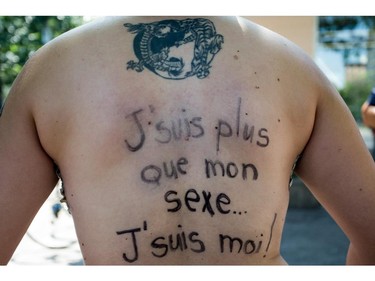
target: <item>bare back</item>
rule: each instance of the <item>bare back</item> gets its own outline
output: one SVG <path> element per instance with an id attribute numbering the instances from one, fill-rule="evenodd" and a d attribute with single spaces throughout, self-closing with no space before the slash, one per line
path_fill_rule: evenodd
<path id="1" fill-rule="evenodd" d="M 40 74 L 34 82 L 32 110 L 41 146 L 60 169 L 67 201 L 73 216 L 85 264 L 285 264 L 279 253 L 281 236 L 288 204 L 290 175 L 296 159 L 305 147 L 313 130 L 318 88 L 314 83 L 317 71 L 300 51 L 289 42 L 255 25 L 236 18 L 114 18 L 91 24 L 73 31 L 53 42 L 38 54 L 44 63 L 30 63 L 29 69 L 36 68 Z"/>

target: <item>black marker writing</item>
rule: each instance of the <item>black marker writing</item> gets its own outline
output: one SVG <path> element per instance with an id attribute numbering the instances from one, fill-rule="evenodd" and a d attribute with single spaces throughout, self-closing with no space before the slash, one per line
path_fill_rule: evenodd
<path id="1" fill-rule="evenodd" d="M 269 240 L 266 248 L 266 253 L 268 250 L 272 239 L 273 229 L 277 216 L 277 213 L 275 213 L 274 216 L 273 220 L 271 225 L 270 234 Z"/>
<path id="2" fill-rule="evenodd" d="M 220 141 L 222 137 L 231 137 L 232 135 L 232 129 L 230 125 L 230 124 L 223 120 L 219 119 L 218 121 L 217 130 L 216 152 L 220 151 Z M 223 129 L 224 128 L 226 129 Z"/>
<path id="3" fill-rule="evenodd" d="M 127 116 L 127 117 L 132 116 L 139 130 L 139 140 L 138 144 L 134 145 L 131 145 L 126 138 L 125 142 L 126 143 L 128 149 L 133 152 L 137 151 L 142 148 L 143 145 L 145 141 L 145 134 L 142 126 L 137 116 L 137 115 L 143 111 L 144 110 L 140 109 L 136 111 Z"/>
<path id="4" fill-rule="evenodd" d="M 138 260 L 138 247 L 135 233 L 140 232 L 141 230 L 141 228 L 133 228 L 135 229 L 131 229 L 120 231 L 116 231 L 117 235 L 121 235 L 130 233 L 131 235 L 133 248 L 134 256 L 133 258 L 129 258 L 127 254 L 125 253 L 123 253 L 123 259 L 127 262 L 132 263 Z M 148 222 L 144 221 L 143 228 L 143 230 L 147 230 L 147 223 Z"/>
<path id="5" fill-rule="evenodd" d="M 163 175 L 168 178 L 178 179 L 179 175 L 186 175 L 187 173 L 186 169 L 186 165 L 188 165 L 188 160 L 184 157 L 180 157 L 176 163 L 172 160 L 168 162 L 164 161 L 162 164 L 162 169 L 158 166 L 152 164 L 147 166 L 142 169 L 140 174 L 142 181 L 147 183 L 152 184 L 160 185 L 160 181 Z"/>
<path id="6" fill-rule="evenodd" d="M 241 114 L 240 116 L 241 110 L 241 97 L 239 97 L 238 101 L 237 116 L 237 134 L 236 132 L 237 137 L 239 136 L 240 128 L 240 120 Z"/>
<path id="7" fill-rule="evenodd" d="M 230 198 L 224 193 L 220 193 L 213 199 L 211 199 L 212 195 L 211 192 L 205 190 L 201 191 L 201 195 L 193 188 L 186 191 L 185 195 L 180 198 L 178 192 L 173 190 L 167 191 L 164 196 L 164 200 L 170 205 L 167 211 L 173 213 L 177 212 L 184 206 L 191 212 L 195 212 L 199 211 L 198 206 L 201 206 L 200 212 L 204 213 L 207 212 L 211 217 L 216 214 L 215 210 L 222 214 L 229 214 L 230 212 L 229 206 L 231 202 Z M 212 201 L 214 200 L 215 204 L 213 206 Z"/>
<path id="8" fill-rule="evenodd" d="M 258 135 L 264 142 L 257 141 L 257 145 L 261 147 L 267 147 L 269 143 L 269 139 L 268 134 L 267 136 L 268 130 L 265 128 L 261 128 L 258 133 Z"/>
<path id="9" fill-rule="evenodd" d="M 213 161 L 209 159 L 205 159 L 205 168 L 206 178 L 216 177 L 216 176 L 220 175 L 223 177 L 228 176 L 226 177 L 233 178 L 237 177 L 240 171 L 238 167 L 238 165 L 233 162 L 229 162 L 229 163 L 225 165 L 222 161 L 218 160 Z M 252 173 L 252 180 L 255 180 L 254 181 L 258 179 L 258 171 L 255 165 L 251 163 L 242 163 L 241 167 L 240 165 L 241 172 L 240 174 L 243 180 L 247 180 L 248 174 L 249 167 Z"/>
<path id="10" fill-rule="evenodd" d="M 141 180 L 147 183 L 153 183 L 159 185 L 160 185 L 160 179 L 162 175 L 162 170 L 157 166 L 153 165 L 149 165 L 145 167 L 144 167 L 141 172 Z"/>
<path id="11" fill-rule="evenodd" d="M 242 250 L 245 254 L 249 255 L 255 253 L 259 253 L 262 244 L 261 240 L 257 242 L 253 240 L 249 239 L 245 240 L 241 238 L 229 236 L 230 235 L 219 234 L 220 250 L 221 253 L 227 252 L 231 253 L 235 252 L 240 253 Z"/>
<path id="12" fill-rule="evenodd" d="M 156 142 L 163 144 L 167 144 L 173 141 L 179 141 L 183 140 L 187 141 L 191 138 L 199 138 L 205 135 L 204 128 L 202 124 L 202 117 L 197 116 L 191 117 L 184 116 L 187 110 L 183 109 L 181 114 L 184 115 L 177 118 L 172 118 L 169 120 L 153 120 L 156 116 L 147 116 L 152 119 L 146 123 L 152 127 L 149 134 L 153 135 Z M 144 109 L 140 108 L 125 117 L 130 118 L 138 130 L 135 134 L 134 140 L 125 139 L 126 146 L 129 151 L 135 152 L 139 150 L 144 146 L 147 136 L 144 128 L 142 124 L 140 116 Z M 155 113 L 155 108 L 151 105 L 149 105 L 151 115 Z"/>
<path id="13" fill-rule="evenodd" d="M 156 132 L 157 133 L 154 139 L 158 142 L 164 144 L 170 143 L 172 141 L 189 140 L 190 137 L 195 138 L 199 138 L 204 136 L 204 129 L 201 123 L 203 117 L 195 117 L 189 118 L 185 117 L 185 118 L 172 119 L 169 123 L 164 120 L 158 121 L 155 126 Z"/>
<path id="14" fill-rule="evenodd" d="M 125 143 L 128 150 L 134 152 L 141 150 L 148 139 L 152 139 L 158 143 L 163 144 L 168 144 L 172 142 L 188 141 L 192 138 L 198 139 L 205 135 L 205 129 L 202 117 L 188 115 L 188 110 L 184 108 L 178 111 L 178 116 L 173 116 L 169 119 L 159 119 L 155 120 L 155 108 L 149 104 L 149 115 L 145 115 L 143 108 L 137 110 L 126 116 L 133 122 L 137 130 L 133 137 L 125 139 Z M 216 142 L 215 147 L 218 155 L 223 140 L 235 137 L 235 138 L 242 139 L 247 142 L 263 148 L 267 147 L 270 143 L 269 132 L 267 128 L 261 127 L 257 127 L 253 124 L 249 124 L 242 116 L 242 100 L 239 96 L 235 115 L 233 119 L 229 120 L 221 118 L 217 119 L 216 132 Z M 142 124 L 141 113 L 143 118 L 152 118 L 147 121 L 148 126 L 146 131 Z"/>
<path id="15" fill-rule="evenodd" d="M 168 143 L 171 141 L 172 137 L 171 131 L 164 125 L 164 121 L 160 121 L 156 123 L 156 130 L 159 132 L 160 136 L 155 138 L 156 141 L 160 143 Z"/>
<path id="16" fill-rule="evenodd" d="M 201 126 L 202 117 L 193 117 L 191 121 L 190 122 L 193 127 L 195 127 L 195 134 L 192 134 L 192 137 L 195 138 L 199 138 L 203 136 L 204 134 L 204 129 L 202 125 Z"/>
<path id="17" fill-rule="evenodd" d="M 257 146 L 262 147 L 266 147 L 269 145 L 270 139 L 268 135 L 268 130 L 265 128 L 261 128 L 257 130 L 257 134 L 255 136 L 255 125 L 250 126 L 248 123 L 244 123 L 243 128 L 242 130 L 241 110 L 241 97 L 238 98 L 238 104 L 236 114 L 235 123 L 235 127 L 236 131 L 235 136 L 240 139 L 240 134 L 243 129 L 242 136 L 243 140 L 248 141 L 251 143 L 254 141 Z M 218 119 L 217 124 L 215 128 L 217 130 L 216 135 L 216 150 L 217 154 L 220 151 L 221 141 L 224 138 L 229 138 L 233 137 L 233 131 L 232 127 L 231 122 L 222 119 Z"/>
<path id="18" fill-rule="evenodd" d="M 152 255 L 156 257 L 161 258 L 165 257 L 170 251 L 172 252 L 179 251 L 183 252 L 187 250 L 190 250 L 196 253 L 201 253 L 205 251 L 205 245 L 203 241 L 199 237 L 199 233 L 195 231 L 190 232 L 188 235 L 183 231 L 179 231 L 179 232 L 165 236 L 160 236 L 152 240 L 151 244 L 152 250 Z M 182 225 L 178 225 L 178 229 L 182 229 Z"/>

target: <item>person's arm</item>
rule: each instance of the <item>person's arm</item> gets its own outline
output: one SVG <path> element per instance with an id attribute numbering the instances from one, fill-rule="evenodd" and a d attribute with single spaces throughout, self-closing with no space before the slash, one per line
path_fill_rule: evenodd
<path id="1" fill-rule="evenodd" d="M 368 105 L 370 104 L 366 101 L 362 106 L 361 109 L 362 119 L 364 124 L 369 127 L 375 129 L 375 106 L 373 105 Z"/>
<path id="2" fill-rule="evenodd" d="M 343 230 L 351 242 L 347 257 L 347 264 L 375 264 L 375 165 L 358 130 L 353 117 L 341 98 L 333 87 L 324 82 L 320 87 L 314 127 L 309 141 L 306 146 L 296 171 L 317 198 Z"/>
<path id="3" fill-rule="evenodd" d="M 57 181 L 57 178 L 54 172 L 54 166 L 53 162 L 43 149 L 39 140 L 37 131 L 32 114 L 33 91 L 33 75 L 27 67 L 26 67 L 16 80 L 5 104 L 0 120 L 0 264 L 7 264 L 12 256 L 19 243 L 40 207 L 52 191 Z"/>

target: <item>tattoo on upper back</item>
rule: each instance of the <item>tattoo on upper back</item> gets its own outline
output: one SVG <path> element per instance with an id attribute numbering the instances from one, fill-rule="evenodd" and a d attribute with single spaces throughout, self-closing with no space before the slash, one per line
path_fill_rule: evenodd
<path id="1" fill-rule="evenodd" d="M 137 24 L 125 23 L 124 25 L 131 33 L 136 34 L 133 44 L 134 52 L 139 61 L 131 60 L 127 62 L 127 68 L 141 73 L 145 68 L 166 79 L 178 80 L 193 76 L 195 76 L 200 79 L 206 78 L 210 74 L 211 63 L 216 55 L 221 49 L 224 42 L 224 37 L 216 32 L 215 26 L 210 20 L 202 18 L 192 19 L 188 18 L 183 20 L 165 20 L 149 23 L 141 23 Z"/>

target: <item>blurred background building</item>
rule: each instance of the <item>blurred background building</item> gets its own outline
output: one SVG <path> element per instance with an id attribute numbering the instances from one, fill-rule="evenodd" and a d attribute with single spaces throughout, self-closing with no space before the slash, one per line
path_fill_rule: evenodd
<path id="1" fill-rule="evenodd" d="M 361 16 L 279 16 L 275 17 L 246 17 L 251 20 L 268 28 L 284 36 L 298 45 L 308 53 L 339 91 L 355 117 L 357 122 L 361 123 L 360 112 L 360 106 L 366 99 L 371 89 L 375 84 L 375 17 Z"/>

